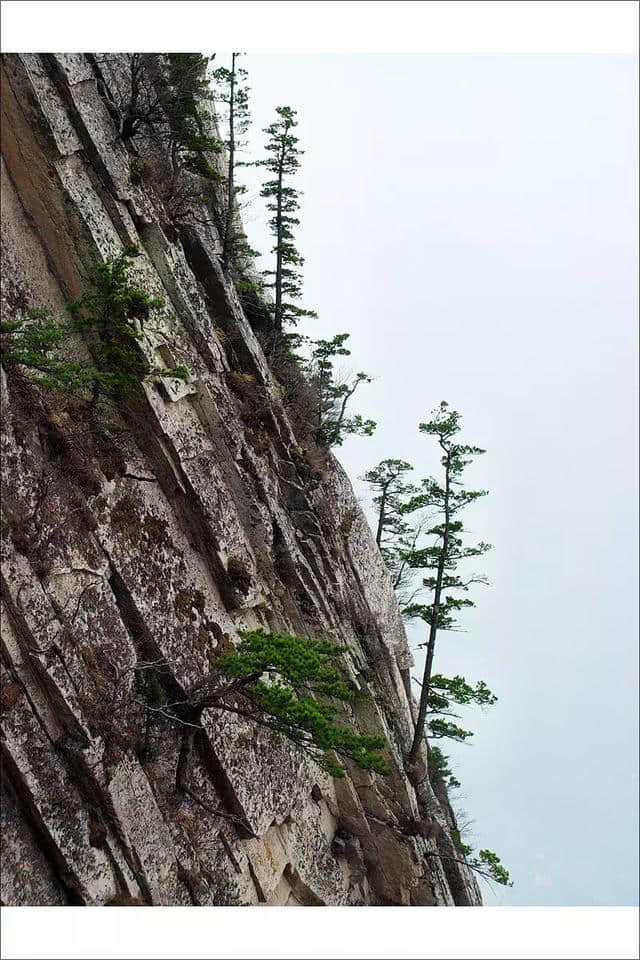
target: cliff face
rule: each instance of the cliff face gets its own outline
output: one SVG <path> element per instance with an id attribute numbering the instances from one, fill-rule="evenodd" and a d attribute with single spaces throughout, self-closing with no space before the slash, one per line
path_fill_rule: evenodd
<path id="1" fill-rule="evenodd" d="M 149 383 L 134 414 L 108 431 L 71 400 L 42 401 L 2 370 L 3 449 L 2 678 L 2 865 L 0 898 L 5 905 L 139 903 L 166 904 L 444 905 L 481 903 L 477 885 L 466 867 L 428 854 L 455 857 L 450 806 L 424 782 L 415 794 L 400 759 L 411 741 L 410 654 L 390 581 L 348 479 L 334 458 L 318 466 L 297 440 L 275 381 L 233 287 L 222 275 L 215 226 L 194 220 L 172 230 L 152 183 L 139 174 L 139 158 L 119 139 L 111 103 L 128 77 L 128 55 L 110 55 L 107 70 L 83 55 L 7 55 L 2 62 L 3 311 L 9 321 L 30 305 L 63 316 L 66 302 L 86 289 L 97 263 L 135 243 L 142 253 L 135 261 L 136 283 L 165 302 L 161 325 L 145 332 L 144 349 L 154 364 L 187 366 L 190 380 Z M 382 732 L 389 740 L 394 770 L 385 778 L 358 771 L 334 781 L 271 732 L 214 709 L 207 711 L 188 774 L 194 795 L 175 790 L 182 731 L 153 705 L 144 689 L 144 664 L 162 662 L 176 696 L 190 690 L 209 672 L 214 652 L 245 628 L 257 627 L 333 639 L 349 648 L 344 663 L 361 692 L 352 703 L 352 723 L 364 732 Z"/>

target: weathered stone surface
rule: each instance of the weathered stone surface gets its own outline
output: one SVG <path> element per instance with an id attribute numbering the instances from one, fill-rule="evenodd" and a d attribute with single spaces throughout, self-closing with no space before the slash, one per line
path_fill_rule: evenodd
<path id="1" fill-rule="evenodd" d="M 3 451 L 1 708 L 3 725 L 2 902 L 6 904 L 117 903 L 267 905 L 428 905 L 481 902 L 470 871 L 426 854 L 451 852 L 454 821 L 445 793 L 436 796 L 427 781 L 414 790 L 402 766 L 414 724 L 407 676 L 411 658 L 391 583 L 348 479 L 335 459 L 310 483 L 310 468 L 236 290 L 221 271 L 219 238 L 210 217 L 173 227 L 156 184 L 140 168 L 167 165 L 161 142 L 121 140 L 113 111 L 128 93 L 130 55 L 28 54 L 2 58 L 3 319 L 12 320 L 34 306 L 63 317 L 66 301 L 83 293 L 98 262 L 133 243 L 141 250 L 134 267 L 136 285 L 165 303 L 152 329 L 143 329 L 142 348 L 154 366 L 186 365 L 188 382 L 150 382 L 126 421 L 116 410 L 117 443 L 109 442 L 72 401 L 40 400 L 2 370 Z M 358 689 L 349 718 L 363 732 L 382 732 L 388 739 L 392 773 L 383 779 L 358 771 L 335 783 L 290 745 L 238 718 L 209 709 L 189 763 L 186 784 L 176 777 L 184 731 L 156 705 L 147 685 L 152 664 L 162 664 L 163 679 L 178 701 L 207 678 L 220 646 L 236 640 L 239 629 L 261 627 L 330 638 L 346 646 L 345 667 Z M 402 824 L 425 819 L 442 824 L 439 838 L 404 834 Z M 79 358 L 89 355 L 81 339 L 64 348 Z"/>
<path id="2" fill-rule="evenodd" d="M 66 905 L 68 901 L 63 887 L 52 864 L 48 862 L 33 831 L 25 818 L 25 811 L 15 796 L 6 776 L 0 786 L 0 833 L 2 840 L 0 847 L 0 903 L 21 906 L 39 905 L 52 906 Z"/>

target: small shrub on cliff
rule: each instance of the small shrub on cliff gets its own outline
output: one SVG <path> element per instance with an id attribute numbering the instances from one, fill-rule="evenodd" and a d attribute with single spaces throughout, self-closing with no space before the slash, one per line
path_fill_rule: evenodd
<path id="1" fill-rule="evenodd" d="M 313 414 L 316 442 L 325 446 L 340 446 L 346 436 L 351 434 L 369 436 L 374 432 L 376 425 L 375 420 L 365 419 L 359 414 L 347 416 L 348 406 L 355 392 L 362 383 L 372 383 L 372 378 L 362 371 L 350 377 L 341 376 L 335 369 L 335 364 L 338 357 L 351 355 L 345 344 L 350 335 L 345 333 L 334 336 L 330 341 L 322 340 L 312 341 L 310 358 L 303 362 L 303 368 L 315 391 L 316 408 Z"/>
<path id="2" fill-rule="evenodd" d="M 144 333 L 144 325 L 162 302 L 149 296 L 132 284 L 129 273 L 133 258 L 139 254 L 137 248 L 127 246 L 119 256 L 99 264 L 96 272 L 94 287 L 84 293 L 80 299 L 69 304 L 71 322 L 58 320 L 44 310 L 28 310 L 23 318 L 3 323 L 0 327 L 0 358 L 4 368 L 43 386 L 64 393 L 90 393 L 96 401 L 100 395 L 120 399 L 142 391 L 142 381 L 149 377 L 187 378 L 185 367 L 163 368 L 151 366 L 140 346 Z M 64 354 L 64 348 L 75 332 L 88 333 L 93 362 L 69 361 Z"/>
<path id="3" fill-rule="evenodd" d="M 94 393 L 102 392 L 117 397 L 123 397 L 141 391 L 142 382 L 146 377 L 155 376 L 185 379 L 188 373 L 184 367 L 168 368 L 152 367 L 139 345 L 144 335 L 144 324 L 149 321 L 153 311 L 163 306 L 163 302 L 132 285 L 129 273 L 133 260 L 138 254 L 137 247 L 126 247 L 120 255 L 99 265 L 96 272 L 94 288 L 85 292 L 81 298 L 69 305 L 76 330 L 96 332 L 100 338 L 94 350 L 98 371 L 94 381 Z"/>
<path id="4" fill-rule="evenodd" d="M 443 782 L 450 789 L 456 788 L 460 787 L 460 782 L 453 774 L 449 766 L 449 757 L 438 747 L 429 743 L 428 748 L 428 761 L 429 777 L 432 783 Z"/>
<path id="5" fill-rule="evenodd" d="M 55 320 L 44 310 L 28 309 L 22 319 L 0 323 L 0 359 L 6 370 L 26 376 L 31 380 L 51 389 L 65 391 L 92 384 L 97 373 L 93 368 L 88 368 L 82 364 L 64 359 L 57 351 L 70 333 L 69 325 Z"/>

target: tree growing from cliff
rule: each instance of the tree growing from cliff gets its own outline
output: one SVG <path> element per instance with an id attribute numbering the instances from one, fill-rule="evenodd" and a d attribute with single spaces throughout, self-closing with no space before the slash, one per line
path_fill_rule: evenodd
<path id="1" fill-rule="evenodd" d="M 140 345 L 154 312 L 163 306 L 163 301 L 149 296 L 145 291 L 133 285 L 130 274 L 134 258 L 140 254 L 138 248 L 129 245 L 117 256 L 98 265 L 94 279 L 94 286 L 69 305 L 75 331 L 89 332 L 93 339 L 91 347 L 97 371 L 93 377 L 93 389 L 95 399 L 102 393 L 120 400 L 141 392 L 144 379 L 154 377 L 186 379 L 188 372 L 184 366 L 158 367 L 150 363 Z"/>
<path id="2" fill-rule="evenodd" d="M 101 397 L 124 399 L 142 391 L 142 383 L 146 378 L 159 377 L 185 379 L 188 375 L 185 367 L 156 367 L 149 362 L 140 346 L 146 324 L 163 303 L 132 284 L 129 270 L 139 251 L 134 247 L 126 247 L 120 255 L 97 265 L 93 286 L 69 306 L 71 320 L 57 320 L 46 311 L 37 309 L 26 310 L 24 318 L 2 323 L 0 330 L 0 357 L 5 368 L 42 386 L 58 392 L 88 394 L 96 401 Z M 72 361 L 65 356 L 72 338 L 77 333 L 87 333 L 94 362 Z"/>
<path id="3" fill-rule="evenodd" d="M 483 490 L 469 491 L 462 489 L 462 477 L 465 469 L 474 457 L 484 453 L 483 449 L 454 441 L 460 429 L 460 415 L 443 401 L 428 421 L 419 425 L 420 432 L 435 437 L 442 452 L 441 461 L 443 476 L 441 481 L 431 478 L 423 481 L 420 492 L 406 505 L 406 512 L 427 508 L 439 521 L 425 531 L 431 541 L 428 546 L 411 551 L 406 560 L 412 569 L 431 570 L 433 574 L 423 579 L 423 587 L 430 593 L 430 603 L 412 603 L 404 610 L 407 615 L 421 619 L 428 627 L 425 664 L 414 737 L 407 759 L 409 768 L 414 768 L 426 733 L 427 714 L 432 686 L 431 682 L 433 663 L 438 632 L 455 629 L 458 611 L 475 605 L 470 599 L 455 595 L 460 592 L 466 593 L 472 583 L 486 582 L 486 578 L 474 576 L 465 580 L 456 573 L 460 562 L 484 554 L 491 546 L 482 542 L 474 546 L 465 546 L 462 538 L 463 526 L 458 516 L 468 506 L 488 492 Z"/>
<path id="4" fill-rule="evenodd" d="M 137 134 L 146 133 L 154 139 L 174 139 L 185 148 L 190 140 L 202 134 L 198 121 L 197 108 L 198 102 L 212 99 L 212 92 L 208 84 L 207 69 L 212 58 L 196 53 L 169 54 L 165 56 L 153 53 L 132 53 L 129 58 L 127 76 L 129 89 L 122 92 L 116 106 L 119 116 L 120 136 L 127 141 Z M 98 67 L 108 61 L 96 57 Z M 219 148 L 219 144 L 211 144 L 211 149 Z"/>
<path id="5" fill-rule="evenodd" d="M 15 375 L 26 378 L 44 387 L 62 392 L 67 392 L 93 385 L 98 373 L 96 369 L 81 363 L 67 360 L 61 352 L 61 347 L 71 333 L 69 323 L 56 321 L 46 310 L 26 309 L 24 317 L 0 323 L 0 359 L 4 368 Z"/>
<path id="6" fill-rule="evenodd" d="M 378 546 L 393 579 L 395 590 L 400 588 L 406 563 L 405 555 L 415 548 L 417 540 L 415 527 L 408 523 L 405 514 L 405 508 L 408 502 L 418 491 L 414 485 L 406 482 L 405 476 L 414 469 L 411 464 L 399 459 L 386 459 L 367 472 L 363 478 L 373 490 L 373 503 L 376 509 L 375 538 Z"/>
<path id="7" fill-rule="evenodd" d="M 177 698 L 174 691 L 158 696 L 156 683 L 153 703 L 144 704 L 149 713 L 158 714 L 183 726 L 183 736 L 176 776 L 177 787 L 193 795 L 188 783 L 189 759 L 195 737 L 202 732 L 201 719 L 204 709 L 211 709 L 236 715 L 284 737 L 335 777 L 344 777 L 346 760 L 365 770 L 381 774 L 388 773 L 388 764 L 382 752 L 387 745 L 384 737 L 376 734 L 360 734 L 336 719 L 339 705 L 352 699 L 356 691 L 344 676 L 339 664 L 339 658 L 344 649 L 326 641 L 255 630 L 240 632 L 241 642 L 236 648 L 228 641 L 225 650 L 214 662 L 210 675 L 184 699 Z M 152 666 L 161 687 L 167 673 L 165 664 L 160 663 Z"/>
<path id="8" fill-rule="evenodd" d="M 345 770 L 340 760 L 349 760 L 360 768 L 386 774 L 389 766 L 381 752 L 387 744 L 381 735 L 357 734 L 348 726 L 335 722 L 336 702 L 351 700 L 356 690 L 348 682 L 339 666 L 338 658 L 345 649 L 328 642 L 256 630 L 241 633 L 242 641 L 236 649 L 225 654 L 218 660 L 217 669 L 241 690 L 246 702 L 241 715 L 266 725 L 293 742 L 335 777 L 344 776 Z M 229 709 L 227 698 L 222 709 Z"/>
<path id="9" fill-rule="evenodd" d="M 168 120 L 172 161 L 175 173 L 179 173 L 183 168 L 212 185 L 219 183 L 221 176 L 216 167 L 211 164 L 209 154 L 219 154 L 223 146 L 218 138 L 206 132 L 200 113 L 200 104 L 214 99 L 207 75 L 207 68 L 212 58 L 190 53 L 172 53 L 167 55 L 167 65 L 161 72 L 156 84 L 164 94 L 163 108 Z M 206 198 L 213 202 L 215 197 L 213 186 L 209 186 Z"/>
<path id="10" fill-rule="evenodd" d="M 226 181 L 224 185 L 225 201 L 222 213 L 222 250 L 221 259 L 224 270 L 228 269 L 231 260 L 242 254 L 252 254 L 245 235 L 238 221 L 237 205 L 239 197 L 246 192 L 246 187 L 237 182 L 236 170 L 241 164 L 238 160 L 238 154 L 246 144 L 245 137 L 250 123 L 249 102 L 249 89 L 246 83 L 247 71 L 237 64 L 241 53 L 234 52 L 231 56 L 231 68 L 219 67 L 213 71 L 212 77 L 216 86 L 215 99 L 224 105 L 225 116 L 220 110 L 218 119 L 226 124 L 226 138 L 223 142 L 227 150 L 227 168 Z"/>
<path id="11" fill-rule="evenodd" d="M 143 178 L 148 165 L 135 146 L 135 139 L 152 142 L 167 163 L 159 163 L 157 156 L 152 172 L 146 171 L 149 182 L 163 202 L 170 222 L 193 221 L 211 223 L 217 220 L 218 187 L 223 178 L 213 157 L 223 149 L 221 141 L 207 130 L 201 114 L 201 106 L 214 97 L 208 82 L 207 69 L 212 58 L 196 53 L 172 53 L 168 54 L 134 53 L 130 55 L 90 56 L 99 75 L 98 88 L 119 130 L 119 135 L 129 146 L 132 153 L 131 170 L 132 181 Z M 115 62 L 119 73 L 127 78 L 129 84 L 115 88 L 107 82 L 104 66 Z"/>
<path id="12" fill-rule="evenodd" d="M 465 854 L 464 859 L 444 855 L 434 851 L 428 851 L 426 857 L 434 857 L 444 861 L 455 862 L 466 866 L 485 879 L 509 887 L 513 886 L 509 872 L 502 863 L 499 856 L 495 852 L 488 849 L 481 849 L 475 857 L 471 857 L 472 849 L 463 843 L 461 853 Z"/>
<path id="13" fill-rule="evenodd" d="M 328 340 L 311 341 L 311 353 L 309 359 L 303 362 L 303 368 L 309 380 L 315 389 L 316 405 L 314 420 L 315 438 L 317 443 L 326 446 L 340 446 L 347 435 L 356 435 L 371 436 L 377 424 L 372 419 L 364 419 L 360 414 L 348 415 L 348 406 L 359 385 L 372 382 L 372 378 L 365 373 L 359 372 L 353 377 L 340 377 L 335 368 L 336 357 L 350 356 L 350 351 L 345 345 L 350 334 L 339 334 Z"/>
<path id="14" fill-rule="evenodd" d="M 297 124 L 296 111 L 288 106 L 280 106 L 276 108 L 277 119 L 263 131 L 269 136 L 266 146 L 267 158 L 257 162 L 257 166 L 264 166 L 272 176 L 263 184 L 260 195 L 267 200 L 267 208 L 272 215 L 269 221 L 269 226 L 275 241 L 272 251 L 275 256 L 275 268 L 264 272 L 264 276 L 273 278 L 265 284 L 274 290 L 274 299 L 272 313 L 273 325 L 276 335 L 281 335 L 287 326 L 295 326 L 302 316 L 315 316 L 314 312 L 302 308 L 293 302 L 302 297 L 302 284 L 300 270 L 304 262 L 295 245 L 294 229 L 300 224 L 296 214 L 299 208 L 299 191 L 291 185 L 291 179 L 299 168 L 301 151 L 298 146 L 299 140 L 294 131 Z"/>

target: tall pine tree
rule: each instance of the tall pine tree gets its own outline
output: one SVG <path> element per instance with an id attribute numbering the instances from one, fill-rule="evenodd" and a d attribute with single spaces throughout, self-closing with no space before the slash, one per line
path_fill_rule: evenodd
<path id="1" fill-rule="evenodd" d="M 315 312 L 306 310 L 291 302 L 302 298 L 302 285 L 300 270 L 304 262 L 295 245 L 294 229 L 300 224 L 296 214 L 299 208 L 299 191 L 291 185 L 291 179 L 299 168 L 301 151 L 298 147 L 298 138 L 294 132 L 297 123 L 295 110 L 288 106 L 278 106 L 276 110 L 277 120 L 264 130 L 269 139 L 266 145 L 267 158 L 257 163 L 266 168 L 272 176 L 262 185 L 261 196 L 267 200 L 267 208 L 272 215 L 269 224 L 275 243 L 272 251 L 275 255 L 275 267 L 271 270 L 264 271 L 264 275 L 273 279 L 266 284 L 274 290 L 273 325 L 275 334 L 289 333 L 287 326 L 295 326 L 302 316 L 315 316 Z"/>
<path id="2" fill-rule="evenodd" d="M 225 188 L 225 201 L 221 219 L 222 263 L 224 270 L 228 269 L 232 260 L 240 254 L 251 253 L 243 230 L 239 222 L 238 211 L 238 198 L 246 192 L 246 187 L 237 181 L 236 172 L 238 167 L 244 165 L 238 158 L 238 154 L 246 145 L 245 136 L 250 124 L 249 101 L 249 89 L 246 83 L 247 71 L 237 63 L 241 53 L 233 52 L 231 56 L 231 68 L 219 67 L 213 71 L 212 77 L 216 87 L 215 100 L 224 105 L 224 113 L 219 110 L 219 120 L 226 126 L 224 144 L 227 150 L 227 170 Z"/>
<path id="3" fill-rule="evenodd" d="M 410 567 L 431 571 L 431 575 L 423 578 L 423 586 L 431 594 L 430 603 L 412 603 L 404 612 L 409 615 L 421 618 L 429 627 L 426 645 L 426 656 L 418 714 L 412 745 L 408 757 L 408 766 L 413 767 L 417 760 L 421 744 L 425 738 L 427 714 L 431 694 L 433 661 L 438 632 L 454 629 L 456 625 L 456 615 L 462 608 L 475 606 L 472 600 L 456 594 L 467 592 L 471 583 L 487 581 L 482 577 L 472 577 L 465 580 L 456 573 L 459 562 L 484 554 L 491 546 L 482 542 L 474 546 L 465 546 L 462 538 L 463 526 L 458 517 L 464 508 L 487 494 L 485 490 L 469 491 L 462 489 L 462 475 L 472 458 L 485 452 L 480 448 L 455 442 L 455 438 L 460 429 L 460 416 L 457 411 L 449 410 L 447 402 L 442 402 L 429 421 L 420 425 L 420 432 L 436 438 L 442 452 L 441 462 L 444 474 L 442 481 L 430 478 L 422 482 L 422 491 L 407 503 L 406 512 L 426 508 L 440 520 L 425 532 L 433 540 L 429 546 L 412 551 L 407 558 Z"/>

